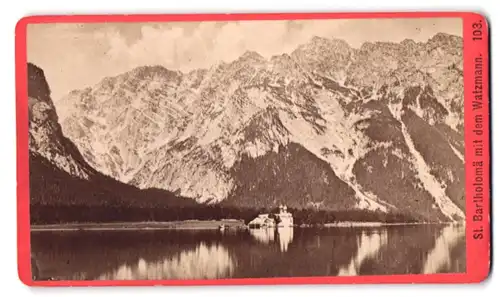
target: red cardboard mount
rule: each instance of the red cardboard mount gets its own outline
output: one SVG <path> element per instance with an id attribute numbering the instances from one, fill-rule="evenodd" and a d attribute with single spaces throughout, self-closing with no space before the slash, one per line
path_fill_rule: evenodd
<path id="1" fill-rule="evenodd" d="M 483 281 L 488 276 L 490 269 L 490 147 L 489 48 L 489 37 L 487 20 L 480 14 L 468 12 L 392 12 L 388 13 L 309 13 L 231 14 L 100 15 L 27 16 L 19 21 L 16 30 L 17 129 L 18 235 L 18 258 L 19 276 L 22 282 L 30 286 L 142 286 L 245 285 L 306 284 L 360 284 L 393 283 L 470 283 Z M 28 98 L 33 96 L 28 94 L 28 48 L 30 40 L 27 33 L 29 26 L 41 24 L 101 23 L 190 22 L 215 22 L 289 20 L 318 20 L 341 19 L 347 20 L 366 19 L 392 19 L 441 18 L 458 18 L 462 20 L 463 32 L 463 79 L 464 139 L 465 192 L 465 248 L 466 254 L 465 269 L 462 273 L 398 274 L 388 274 L 356 273 L 345 276 L 317 274 L 313 273 L 293 275 L 281 274 L 259 277 L 206 277 L 151 279 L 145 276 L 139 279 L 119 278 L 101 280 L 90 278 L 77 279 L 52 277 L 37 279 L 33 279 L 32 224 L 30 220 L 30 196 L 35 194 L 30 192 L 30 143 L 29 136 L 30 122 Z M 254 32 L 254 34 L 264 34 L 264 32 Z"/>

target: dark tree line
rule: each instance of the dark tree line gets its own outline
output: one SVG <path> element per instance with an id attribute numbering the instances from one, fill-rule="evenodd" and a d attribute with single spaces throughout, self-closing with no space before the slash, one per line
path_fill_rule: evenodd
<path id="1" fill-rule="evenodd" d="M 32 224 L 84 223 L 170 221 L 187 220 L 210 220 L 233 219 L 243 220 L 247 223 L 261 213 L 277 213 L 279 209 L 263 208 L 256 206 L 241 207 L 228 204 L 216 205 L 197 204 L 194 200 L 178 197 L 174 194 L 164 190 L 152 189 L 141 190 L 132 186 L 124 184 L 104 176 L 97 176 L 89 181 L 75 178 L 53 166 L 41 156 L 30 155 L 30 198 L 31 202 L 30 215 Z M 372 212 L 360 210 L 328 211 L 329 210 L 306 209 L 297 207 L 288 209 L 294 215 L 294 223 L 298 225 L 306 224 L 313 225 L 343 221 L 396 222 L 404 222 L 415 221 L 412 217 L 400 214 Z"/>
<path id="2" fill-rule="evenodd" d="M 56 205 L 48 205 L 32 204 L 30 208 L 31 224 L 87 223 L 132 222 L 158 222 L 188 220 L 210 220 L 233 219 L 243 220 L 246 224 L 261 213 L 277 213 L 277 209 L 261 209 L 226 207 L 215 205 L 203 205 L 180 207 L 134 207 L 136 208 L 114 206 Z M 379 222 L 409 222 L 416 221 L 412 218 L 401 214 L 374 212 L 360 210 L 338 211 L 330 211 L 307 209 L 289 209 L 293 215 L 295 225 L 317 225 L 342 221 Z"/>
<path id="3" fill-rule="evenodd" d="M 83 223 L 99 223 L 122 222 L 160 222 L 186 220 L 210 220 L 233 219 L 245 220 L 247 222 L 253 219 L 259 212 L 258 210 L 230 208 L 226 208 L 215 206 L 198 206 L 176 207 L 171 208 L 163 207 L 136 207 L 132 208 L 115 206 L 109 206 L 63 205 L 59 206 L 51 205 L 31 205 L 30 210 L 31 224 Z"/>

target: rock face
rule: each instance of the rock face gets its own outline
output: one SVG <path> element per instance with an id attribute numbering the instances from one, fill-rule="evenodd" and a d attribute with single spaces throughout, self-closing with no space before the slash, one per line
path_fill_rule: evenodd
<path id="1" fill-rule="evenodd" d="M 29 146 L 30 154 L 37 154 L 47 159 L 50 159 L 55 166 L 73 176 L 84 179 L 88 179 L 95 174 L 95 170 L 90 167 L 85 161 L 74 144 L 63 135 L 56 111 L 50 96 L 50 89 L 45 79 L 43 70 L 29 62 L 28 67 L 28 93 L 29 115 Z"/>
<path id="2" fill-rule="evenodd" d="M 50 90 L 42 69 L 28 62 L 29 132 L 30 197 L 32 207 L 43 205 L 67 205 L 152 206 L 193 205 L 193 200 L 179 198 L 167 191 L 151 189 L 142 190 L 118 181 L 95 170 L 86 162 L 73 142 L 64 136 L 61 127 L 58 122 L 58 116 L 50 95 Z"/>
<path id="3" fill-rule="evenodd" d="M 56 103 L 63 131 L 76 145 L 87 163 L 101 172 L 140 188 L 154 187 L 177 192 L 198 202 L 232 204 L 238 206 L 266 207 L 285 203 L 292 206 L 334 210 L 358 208 L 384 212 L 399 211 L 423 220 L 459 220 L 464 218 L 464 172 L 462 39 L 456 36 L 438 34 L 423 44 L 408 40 L 398 43 L 365 43 L 359 49 L 351 48 L 345 41 L 315 37 L 289 54 L 278 55 L 267 59 L 254 52 L 247 52 L 235 61 L 185 73 L 169 70 L 159 66 L 144 66 L 114 77 L 107 78 L 94 86 L 72 92 Z"/>

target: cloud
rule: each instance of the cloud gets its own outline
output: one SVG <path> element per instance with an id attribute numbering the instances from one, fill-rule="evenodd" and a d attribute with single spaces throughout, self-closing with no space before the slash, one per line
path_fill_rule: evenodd
<path id="1" fill-rule="evenodd" d="M 104 77 L 119 74 L 138 66 L 147 65 L 162 65 L 168 68 L 186 71 L 197 68 L 207 68 L 220 61 L 232 61 L 248 50 L 255 51 L 266 57 L 292 51 L 298 46 L 308 41 L 313 36 L 344 39 L 355 48 L 367 41 L 390 41 L 399 42 L 406 38 L 424 42 L 438 32 L 462 35 L 461 19 L 372 19 L 354 20 L 340 19 L 335 20 L 283 21 L 267 21 L 176 23 L 142 23 L 71 24 L 34 24 L 28 26 L 28 59 L 43 68 L 53 91 L 53 96 L 55 100 L 74 89 L 80 89 L 97 83 Z"/>

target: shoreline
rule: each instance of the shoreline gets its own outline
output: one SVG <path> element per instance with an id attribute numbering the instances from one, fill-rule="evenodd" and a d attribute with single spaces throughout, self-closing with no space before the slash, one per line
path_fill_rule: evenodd
<path id="1" fill-rule="evenodd" d="M 72 223 L 60 224 L 30 225 L 30 232 L 59 231 L 115 231 L 124 230 L 135 231 L 158 230 L 218 230 L 222 224 L 227 229 L 240 230 L 249 228 L 244 224 L 243 220 L 229 219 L 226 220 L 212 220 L 208 221 L 200 220 L 173 221 L 161 222 L 123 222 L 101 223 Z M 401 226 L 424 225 L 447 225 L 451 224 L 456 225 L 465 225 L 465 222 L 412 222 L 406 223 L 402 222 L 398 223 L 372 222 L 350 222 L 347 221 L 343 222 L 327 223 L 319 225 L 296 225 L 292 228 L 344 228 L 367 227 Z"/>
<path id="2" fill-rule="evenodd" d="M 465 225 L 465 221 L 461 222 L 397 222 L 393 223 L 379 222 L 351 222 L 345 221 L 347 222 L 326 223 L 321 226 L 326 228 L 333 227 L 372 227 L 395 226 L 402 226 L 423 225 Z"/>
<path id="3" fill-rule="evenodd" d="M 236 229 L 247 228 L 243 221 L 235 220 L 217 220 L 208 221 L 188 220 L 186 221 L 151 222 L 124 222 L 102 223 L 77 223 L 57 224 L 35 225 L 30 226 L 32 232 L 53 231 L 101 231 L 128 230 L 132 231 L 149 230 L 212 230 L 219 229 L 222 224 L 229 229 Z"/>

